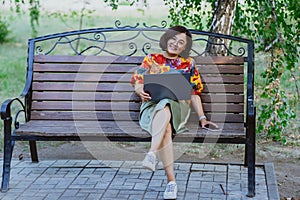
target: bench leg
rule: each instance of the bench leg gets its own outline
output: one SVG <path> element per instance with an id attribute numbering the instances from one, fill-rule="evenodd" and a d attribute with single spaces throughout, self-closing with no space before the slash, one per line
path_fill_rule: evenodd
<path id="1" fill-rule="evenodd" d="M 38 162 L 38 157 L 37 150 L 36 141 L 29 141 L 30 148 L 31 158 L 32 162 Z"/>
<path id="2" fill-rule="evenodd" d="M 248 192 L 247 196 L 250 197 L 254 197 L 255 195 L 255 146 L 252 146 L 256 144 L 249 144 L 249 142 L 248 141 L 245 145 L 245 151 L 244 166 L 248 168 Z"/>
<path id="3" fill-rule="evenodd" d="M 12 121 L 11 118 L 9 118 L 4 121 L 4 147 L 3 170 L 2 177 L 1 192 L 7 192 L 9 187 L 10 174 L 11 164 L 12 155 L 12 151 L 13 145 L 12 147 L 11 132 L 11 125 Z"/>
<path id="4" fill-rule="evenodd" d="M 248 156 L 247 160 L 248 174 L 248 192 L 247 196 L 250 197 L 254 197 L 255 195 L 255 144 L 248 144 L 249 146 L 247 147 L 248 153 L 247 151 Z"/>
<path id="5" fill-rule="evenodd" d="M 255 142 L 256 134 L 255 129 L 256 131 L 255 121 L 256 111 L 254 108 L 254 117 L 250 117 L 249 122 L 249 126 L 247 129 L 247 133 L 246 152 L 247 150 L 246 155 L 245 162 L 247 162 L 248 170 L 248 192 L 247 196 L 250 197 L 254 197 L 255 195 L 255 167 L 256 151 L 255 153 L 256 146 Z"/>
<path id="6" fill-rule="evenodd" d="M 250 197 L 254 197 L 255 195 L 255 143 L 253 143 L 247 142 L 245 145 L 245 151 L 244 166 L 248 168 L 248 192 L 247 196 Z"/>

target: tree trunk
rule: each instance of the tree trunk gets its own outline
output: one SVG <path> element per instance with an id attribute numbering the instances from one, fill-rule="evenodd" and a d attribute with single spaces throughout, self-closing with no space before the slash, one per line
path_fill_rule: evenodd
<path id="1" fill-rule="evenodd" d="M 234 18 L 235 14 L 237 0 L 217 0 L 215 3 L 214 12 L 211 23 L 210 30 L 211 32 L 224 34 L 228 35 L 232 35 L 232 30 L 234 22 Z M 223 46 L 225 45 L 229 49 L 230 41 L 226 39 L 219 40 L 221 39 L 214 37 L 209 37 L 209 42 L 211 42 L 207 44 L 206 49 L 207 55 L 217 56 L 221 55 L 224 56 L 228 55 L 228 50 Z M 223 45 L 215 45 L 217 44 L 225 44 Z"/>

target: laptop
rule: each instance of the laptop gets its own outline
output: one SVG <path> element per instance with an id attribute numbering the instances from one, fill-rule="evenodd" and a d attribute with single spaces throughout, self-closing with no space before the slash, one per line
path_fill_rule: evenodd
<path id="1" fill-rule="evenodd" d="M 191 96 L 191 92 L 192 88 L 190 82 L 190 73 L 182 73 L 176 72 L 174 73 L 152 74 L 148 74 L 144 75 L 144 91 L 150 94 L 151 98 L 152 99 L 150 100 L 159 101 L 166 98 L 174 100 L 190 100 Z"/>

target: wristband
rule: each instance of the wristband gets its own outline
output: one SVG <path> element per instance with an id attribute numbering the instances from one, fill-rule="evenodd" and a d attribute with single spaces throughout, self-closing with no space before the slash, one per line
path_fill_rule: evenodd
<path id="1" fill-rule="evenodd" d="M 202 119 L 207 119 L 205 115 L 203 115 L 199 117 L 200 122 Z"/>

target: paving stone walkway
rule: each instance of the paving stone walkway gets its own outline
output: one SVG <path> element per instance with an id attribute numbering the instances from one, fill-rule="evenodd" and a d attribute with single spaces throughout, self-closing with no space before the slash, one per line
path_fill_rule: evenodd
<path id="1" fill-rule="evenodd" d="M 163 193 L 166 183 L 164 170 L 159 162 L 157 171 L 153 173 L 141 168 L 141 161 L 109 161 L 87 160 L 55 160 L 41 161 L 38 163 L 32 163 L 29 161 L 20 161 L 14 160 L 12 164 L 10 187 L 9 191 L 5 193 L 0 193 L 0 199 L 5 200 L 95 200 L 99 199 L 104 200 L 150 200 L 163 199 Z M 212 164 L 190 163 L 175 163 L 175 169 L 178 188 L 178 200 L 194 200 L 198 199 L 203 200 L 244 200 L 248 199 L 259 200 L 274 200 L 279 199 L 278 190 L 276 184 L 276 179 L 272 176 L 273 172 L 272 164 L 266 165 L 261 165 L 256 167 L 256 196 L 253 198 L 247 198 L 247 169 L 241 165 L 233 164 Z M 225 194 L 227 189 L 228 195 Z"/>

